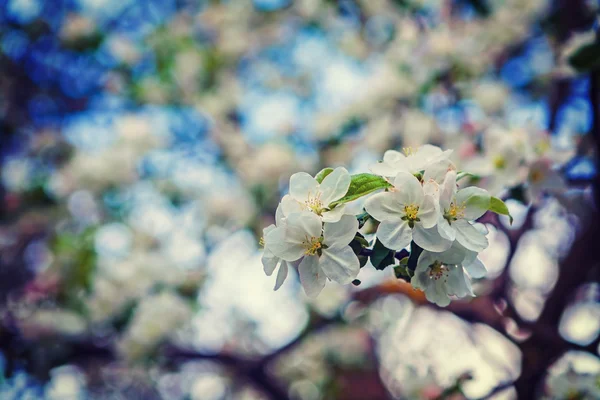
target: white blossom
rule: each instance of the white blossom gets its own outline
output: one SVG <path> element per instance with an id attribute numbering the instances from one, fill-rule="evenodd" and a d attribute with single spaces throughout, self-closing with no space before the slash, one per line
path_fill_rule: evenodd
<path id="1" fill-rule="evenodd" d="M 437 225 L 439 233 L 443 238 L 452 241 L 456 240 L 467 249 L 474 251 L 482 251 L 489 245 L 486 236 L 471 224 L 469 221 L 475 220 L 482 216 L 489 208 L 490 196 L 485 190 L 475 187 L 468 187 L 461 190 L 457 191 L 456 179 L 456 175 L 455 171 L 450 171 L 446 175 L 439 194 L 440 210 L 440 217 Z"/>
<path id="2" fill-rule="evenodd" d="M 423 290 L 428 300 L 440 306 L 447 306 L 450 302 L 452 295 L 460 298 L 468 296 L 474 296 L 471 285 L 470 277 L 480 278 L 486 275 L 486 268 L 477 257 L 477 253 L 469 251 L 455 242 L 451 248 L 444 252 L 439 253 L 424 251 L 419 257 L 415 271 L 411 281 L 413 287 Z"/>
<path id="3" fill-rule="evenodd" d="M 339 205 L 334 208 L 330 208 L 330 204 L 344 197 L 347 192 L 351 182 L 351 177 L 347 170 L 341 166 L 335 169 L 320 183 L 313 177 L 307 173 L 301 172 L 292 175 L 290 179 L 289 197 L 283 197 L 282 202 L 283 210 L 286 215 L 296 211 L 307 210 L 321 217 L 324 222 L 338 222 L 344 213 L 344 205 Z"/>
<path id="4" fill-rule="evenodd" d="M 375 194 L 365 202 L 365 209 L 369 214 L 380 222 L 377 232 L 377 238 L 387 247 L 394 250 L 399 250 L 409 245 L 412 239 L 422 248 L 432 251 L 444 251 L 450 247 L 452 242 L 440 236 L 435 226 L 439 218 L 439 205 L 434 195 L 426 194 L 423 187 L 418 179 L 409 173 L 405 172 L 399 172 L 394 181 L 394 187 L 392 191 Z"/>
<path id="5" fill-rule="evenodd" d="M 274 290 L 278 290 L 286 279 L 288 275 L 289 266 L 288 262 L 278 257 L 269 249 L 268 242 L 264 239 L 265 241 L 263 255 L 261 260 L 263 265 L 264 270 L 267 276 L 271 276 L 276 268 L 279 266 L 278 274 L 277 275 Z M 278 225 L 281 226 L 284 224 L 284 218 L 283 209 L 280 203 L 276 211 L 276 223 L 264 228 L 263 233 L 263 238 L 266 238 L 270 232 L 276 229 Z"/>
<path id="6" fill-rule="evenodd" d="M 407 172 L 412 174 L 416 174 L 420 173 L 432 165 L 440 163 L 445 167 L 450 164 L 449 158 L 452 153 L 452 150 L 443 151 L 437 146 L 426 144 L 416 149 L 410 148 L 403 148 L 404 154 L 394 150 L 389 150 L 384 153 L 383 161 L 370 166 L 370 170 L 375 174 L 387 177 L 394 177 L 400 172 Z"/>
<path id="7" fill-rule="evenodd" d="M 269 231 L 265 239 L 268 247 L 274 255 L 286 261 L 300 261 L 298 268 L 301 282 L 304 289 L 308 296 L 313 297 L 318 295 L 325 285 L 326 277 L 341 284 L 348 284 L 357 277 L 360 268 L 358 259 L 349 245 L 358 230 L 358 222 L 354 216 L 344 215 L 338 222 L 322 224 L 321 220 L 317 215 L 307 211 L 302 212 L 290 214 L 281 225 Z"/>

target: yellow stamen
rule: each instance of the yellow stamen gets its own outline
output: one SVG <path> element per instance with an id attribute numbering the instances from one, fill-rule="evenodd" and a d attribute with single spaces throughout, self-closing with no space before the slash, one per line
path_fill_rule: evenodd
<path id="1" fill-rule="evenodd" d="M 404 208 L 406 218 L 410 221 L 414 221 L 418 219 L 417 214 L 418 216 L 419 206 L 414 205 L 412 204 L 410 205 L 406 205 Z"/>
<path id="2" fill-rule="evenodd" d="M 305 202 L 305 206 L 311 210 L 313 212 L 318 215 L 322 215 L 321 214 L 324 208 L 321 199 L 321 194 L 322 193 L 318 192 L 313 196 L 309 193 L 308 199 Z"/>
<path id="3" fill-rule="evenodd" d="M 264 247 L 265 246 L 265 242 L 264 237 L 261 237 L 259 241 L 259 245 L 260 247 Z"/>
<path id="4" fill-rule="evenodd" d="M 450 207 L 446 212 L 444 216 L 447 220 L 450 220 L 455 221 L 460 218 L 464 218 L 466 206 L 464 203 L 460 205 L 456 204 L 453 201 L 450 205 Z"/>
<path id="5" fill-rule="evenodd" d="M 405 155 L 408 156 L 415 154 L 417 152 L 411 147 L 404 147 L 402 150 Z"/>
<path id="6" fill-rule="evenodd" d="M 307 237 L 303 244 L 306 249 L 305 254 L 310 256 L 315 255 L 321 250 L 323 246 L 322 243 L 323 238 L 321 237 L 311 237 L 309 238 Z"/>

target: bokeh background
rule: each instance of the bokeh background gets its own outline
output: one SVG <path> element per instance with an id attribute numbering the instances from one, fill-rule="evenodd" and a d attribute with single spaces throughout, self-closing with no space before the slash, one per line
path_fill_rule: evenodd
<path id="1" fill-rule="evenodd" d="M 598 202 L 595 159 L 600 143 L 600 74 L 600 55 L 594 32 L 599 4 L 580 0 L 0 0 L 0 398 L 5 399 L 304 399 L 579 399 L 599 399 L 600 272 Z M 477 296 L 438 309 L 387 270 L 364 266 L 358 287 L 329 284 L 317 299 L 307 299 L 293 273 L 278 292 L 261 268 L 259 240 L 293 172 L 340 166 L 362 173 L 387 150 L 428 143 L 455 150 L 453 158 L 459 168 L 480 175 L 479 184 L 507 201 L 516 223 L 487 214 L 482 220 L 489 227 L 490 246 L 481 256 L 490 274 L 475 284 Z"/>

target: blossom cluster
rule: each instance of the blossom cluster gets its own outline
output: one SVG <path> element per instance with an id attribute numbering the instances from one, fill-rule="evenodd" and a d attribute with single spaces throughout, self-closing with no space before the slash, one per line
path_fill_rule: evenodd
<path id="1" fill-rule="evenodd" d="M 384 155 L 383 161 L 370 166 L 371 173 L 351 175 L 344 167 L 324 169 L 314 177 L 304 172 L 291 175 L 288 192 L 277 207 L 275 224 L 265 227 L 263 237 L 264 251 L 262 259 L 266 275 L 271 275 L 278 268 L 275 291 L 285 282 L 290 267 L 297 267 L 301 283 L 308 296 L 318 296 L 328 279 L 344 285 L 353 282 L 366 262 L 365 256 L 370 256 L 373 266 L 375 253 L 385 252 L 392 255 L 392 262 L 381 266 L 394 265 L 398 276 L 409 280 L 413 287 L 424 291 L 427 299 L 441 306 L 448 305 L 452 297 L 474 296 L 470 279 L 484 277 L 487 270 L 477 256 L 488 244 L 486 227 L 474 222 L 488 211 L 509 215 L 503 201 L 491 196 L 486 190 L 473 186 L 459 189 L 458 181 L 467 174 L 458 171 L 450 158 L 452 152 L 429 144 L 416 149 L 406 148 L 401 152 L 389 149 Z M 364 212 L 357 216 L 347 210 L 346 204 L 359 199 L 363 202 Z M 367 219 L 373 219 L 377 225 L 375 234 L 371 235 L 362 228 Z"/>

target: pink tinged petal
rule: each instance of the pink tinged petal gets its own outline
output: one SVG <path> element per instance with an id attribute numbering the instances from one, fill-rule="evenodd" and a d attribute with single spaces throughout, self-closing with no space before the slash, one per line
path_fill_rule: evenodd
<path id="1" fill-rule="evenodd" d="M 323 212 L 322 215 L 322 221 L 325 222 L 337 222 L 341 219 L 344 214 L 345 210 L 345 206 L 346 205 L 342 204 L 337 206 L 332 210 Z"/>
<path id="2" fill-rule="evenodd" d="M 270 250 L 266 249 L 265 249 L 262 256 L 261 261 L 262 262 L 264 271 L 267 276 L 271 276 L 276 267 L 280 260 L 280 258 L 276 257 Z"/>
<path id="3" fill-rule="evenodd" d="M 303 288 L 308 297 L 316 297 L 321 292 L 325 285 L 326 281 L 326 276 L 321 270 L 319 266 L 319 256 L 305 256 L 298 267 L 300 281 Z"/>
<path id="4" fill-rule="evenodd" d="M 286 261 L 282 261 L 281 265 L 280 265 L 276 280 L 276 282 L 274 288 L 275 291 L 279 289 L 281 287 L 288 275 L 288 264 Z"/>
<path id="5" fill-rule="evenodd" d="M 351 183 L 351 177 L 347 170 L 342 167 L 338 167 L 327 176 L 322 182 L 320 186 L 320 190 L 322 194 L 321 200 L 322 200 L 324 207 L 335 201 L 345 196 Z"/>
<path id="6" fill-rule="evenodd" d="M 344 215 L 337 223 L 324 223 L 324 243 L 330 248 L 338 248 L 347 246 L 355 236 L 358 229 L 358 221 L 355 216 L 348 215 Z"/>
<path id="7" fill-rule="evenodd" d="M 422 186 L 419 180 L 411 174 L 406 172 L 399 172 L 394 179 L 394 185 L 399 195 L 398 198 L 402 204 L 407 205 L 413 204 L 419 206 L 422 204 L 424 195 Z"/>
<path id="8" fill-rule="evenodd" d="M 456 201 L 459 206 L 465 205 L 464 218 L 468 220 L 475 220 L 479 218 L 489 209 L 491 196 L 486 190 L 476 187 L 468 187 L 461 190 L 456 194 Z"/>
<path id="9" fill-rule="evenodd" d="M 385 220 L 381 222 L 377 230 L 376 237 L 388 248 L 394 250 L 400 250 L 409 245 L 412 239 L 413 230 L 409 227 L 408 222 L 398 219 L 394 219 L 390 220 Z"/>
<path id="10" fill-rule="evenodd" d="M 305 250 L 301 243 L 289 241 L 286 234 L 286 227 L 285 225 L 272 230 L 265 236 L 265 248 L 271 251 L 274 255 L 287 261 L 293 261 L 299 259 L 304 254 Z"/>
<path id="11" fill-rule="evenodd" d="M 425 168 L 423 176 L 423 180 L 426 181 L 432 180 L 439 183 L 443 182 L 445 178 L 447 173 L 455 169 L 454 163 L 453 165 L 451 161 L 444 159 L 430 164 Z"/>
<path id="12" fill-rule="evenodd" d="M 458 220 L 453 223 L 456 230 L 456 240 L 463 246 L 467 249 L 472 251 L 479 252 L 483 251 L 488 245 L 488 241 L 485 235 L 480 232 L 480 231 L 465 220 Z"/>
<path id="13" fill-rule="evenodd" d="M 398 199 L 398 194 L 394 192 L 384 192 L 373 195 L 367 199 L 364 205 L 366 211 L 374 218 L 379 221 L 382 221 L 390 219 L 400 219 L 404 214 L 404 208 Z"/>
<path id="14" fill-rule="evenodd" d="M 299 202 L 293 198 L 289 195 L 285 195 L 282 199 L 280 204 L 277 208 L 276 216 L 277 225 L 279 225 L 281 220 L 287 216 L 293 213 L 298 213 L 306 210 L 306 206 L 302 203 Z M 277 215 L 278 211 L 281 215 Z"/>
<path id="15" fill-rule="evenodd" d="M 439 234 L 445 239 L 452 241 L 454 241 L 456 237 L 456 232 L 455 230 L 443 216 L 440 216 L 439 220 L 437 225 Z"/>
<path id="16" fill-rule="evenodd" d="M 452 201 L 457 193 L 456 178 L 457 176 L 455 171 L 449 171 L 446 175 L 443 182 L 440 194 L 440 204 L 442 211 L 448 210 Z"/>
<path id="17" fill-rule="evenodd" d="M 435 199 L 431 196 L 424 196 L 423 203 L 419 209 L 418 216 L 423 227 L 427 229 L 435 226 L 438 221 L 440 215 L 438 205 Z"/>
<path id="18" fill-rule="evenodd" d="M 477 258 L 467 265 L 463 265 L 466 270 L 469 274 L 472 277 L 477 279 L 485 277 L 487 274 L 487 270 L 484 264 Z"/>
<path id="19" fill-rule="evenodd" d="M 307 211 L 291 214 L 287 217 L 285 225 L 286 227 L 286 237 L 289 242 L 301 243 L 306 240 L 306 238 L 316 237 L 317 238 L 321 236 L 322 225 L 321 218 L 315 214 Z"/>
<path id="20" fill-rule="evenodd" d="M 443 238 L 439 233 L 437 227 L 426 229 L 419 225 L 415 225 L 412 234 L 412 240 L 423 249 L 433 252 L 442 252 L 447 250 L 451 247 L 452 243 L 451 241 Z"/>
<path id="21" fill-rule="evenodd" d="M 317 191 L 319 185 L 317 181 L 312 176 L 305 172 L 301 172 L 293 174 L 290 178 L 289 191 L 292 198 L 298 201 L 303 202 L 308 199 L 309 195 L 314 195 Z"/>
<path id="22" fill-rule="evenodd" d="M 319 257 L 319 265 L 321 269 L 326 275 L 330 279 L 340 284 L 347 284 L 353 281 L 360 271 L 360 264 L 357 257 L 349 246 L 341 248 L 327 249 L 323 250 L 321 257 Z"/>

